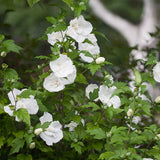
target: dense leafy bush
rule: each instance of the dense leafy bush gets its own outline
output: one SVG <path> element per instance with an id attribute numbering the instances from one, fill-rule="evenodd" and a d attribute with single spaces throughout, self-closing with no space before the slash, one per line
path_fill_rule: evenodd
<path id="1" fill-rule="evenodd" d="M 22 75 L 17 73 L 17 69 L 5 63 L 5 57 L 24 52 L 24 48 L 20 47 L 11 39 L 9 39 L 2 34 L 0 36 L 0 54 L 1 58 L 0 79 L 0 148 L 0 159 L 20 160 L 24 159 L 29 160 L 33 159 L 42 160 L 56 159 L 60 160 L 74 159 L 72 160 L 88 159 L 92 160 L 101 159 L 111 160 L 156 159 L 160 159 L 160 133 L 159 124 L 156 120 L 156 116 L 160 111 L 160 97 L 156 97 L 155 101 L 146 86 L 150 84 L 155 87 L 156 82 L 160 82 L 160 62 L 157 61 L 156 54 L 159 50 L 159 45 L 154 49 L 146 50 L 148 56 L 146 61 L 138 60 L 144 67 L 140 72 L 135 67 L 134 61 L 127 70 L 134 73 L 134 80 L 129 80 L 127 76 L 121 79 L 125 81 L 119 81 L 114 78 L 116 67 L 112 63 L 101 57 L 96 35 L 100 35 L 106 40 L 105 36 L 94 29 L 91 23 L 82 16 L 81 11 L 86 10 L 87 0 L 76 1 L 72 0 L 62 0 L 74 11 L 74 17 L 67 23 L 66 18 L 67 14 L 64 10 L 55 17 L 48 17 L 45 19 L 52 24 L 46 30 L 45 34 L 41 39 L 47 42 L 50 47 L 50 55 L 37 55 L 35 58 L 38 64 L 34 70 L 27 70 L 27 75 L 31 75 L 32 83 L 21 79 Z M 30 7 L 32 7 L 40 0 L 28 0 Z M 158 36 L 160 31 L 157 31 L 154 36 Z M 123 76 L 123 73 L 118 74 Z"/>

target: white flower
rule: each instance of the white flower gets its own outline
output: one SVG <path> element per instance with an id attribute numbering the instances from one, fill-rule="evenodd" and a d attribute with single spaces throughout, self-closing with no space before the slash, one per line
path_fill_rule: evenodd
<path id="1" fill-rule="evenodd" d="M 4 107 L 4 111 L 10 115 L 11 116 L 13 116 L 13 111 L 16 110 L 20 109 L 21 108 L 25 108 L 28 112 L 30 114 L 36 114 L 38 112 L 39 108 L 39 107 L 36 100 L 35 101 L 34 96 L 30 95 L 30 98 L 18 98 L 18 94 L 19 95 L 25 90 L 27 89 L 22 89 L 21 91 L 15 88 L 13 90 L 8 93 L 8 96 L 11 102 L 12 103 Z M 19 121 L 17 117 L 16 116 L 16 120 Z M 12 108 L 14 109 L 11 109 Z"/>
<path id="2" fill-rule="evenodd" d="M 155 140 L 160 140 L 160 134 L 157 134 L 155 138 Z"/>
<path id="3" fill-rule="evenodd" d="M 34 130 L 34 134 L 38 136 L 43 130 L 42 128 L 38 128 Z"/>
<path id="4" fill-rule="evenodd" d="M 21 108 L 25 108 L 28 112 L 30 114 L 36 114 L 38 111 L 39 107 L 36 100 L 35 101 L 34 97 L 29 97 L 31 98 L 23 98 L 18 101 L 17 100 L 16 106 L 16 110 L 20 109 Z"/>
<path id="5" fill-rule="evenodd" d="M 111 75 L 106 75 L 105 78 L 109 79 L 110 83 L 113 84 L 114 80 L 113 81 L 113 76 Z"/>
<path id="6" fill-rule="evenodd" d="M 104 62 L 105 62 L 105 58 L 103 57 L 99 57 L 95 60 L 96 62 L 96 64 L 100 64 Z"/>
<path id="7" fill-rule="evenodd" d="M 141 120 L 142 119 L 138 116 L 134 116 L 132 120 L 133 123 L 138 124 Z"/>
<path id="8" fill-rule="evenodd" d="M 76 18 L 70 21 L 70 24 L 67 29 L 67 33 L 66 34 L 74 39 L 79 43 L 83 42 L 85 39 L 87 35 L 91 33 L 93 27 L 92 26 L 90 22 L 86 21 L 82 15 L 80 15 L 78 19 Z"/>
<path id="9" fill-rule="evenodd" d="M 54 73 L 52 73 L 47 77 L 46 77 L 43 83 L 43 87 L 50 92 L 57 92 L 62 90 L 66 87 L 65 86 L 64 78 L 62 78 L 56 77 Z"/>
<path id="10" fill-rule="evenodd" d="M 50 113 L 46 112 L 45 112 L 43 116 L 41 117 L 40 118 L 41 125 L 46 122 L 51 122 L 51 123 L 48 127 L 47 129 L 46 127 L 46 131 L 40 133 L 40 137 L 46 142 L 46 144 L 50 146 L 54 144 L 52 143 L 56 143 L 60 141 L 63 137 L 62 126 L 59 121 L 53 121 L 52 119 L 52 115 Z"/>
<path id="11" fill-rule="evenodd" d="M 160 96 L 158 96 L 157 98 L 156 96 L 155 103 L 160 103 Z"/>
<path id="12" fill-rule="evenodd" d="M 31 142 L 33 143 L 30 143 L 29 147 L 30 149 L 34 149 L 35 147 L 35 142 Z"/>
<path id="13" fill-rule="evenodd" d="M 102 85 L 101 84 L 99 91 L 99 98 L 103 104 L 105 104 L 109 107 L 113 105 L 114 108 L 119 108 L 121 104 L 120 98 L 119 97 L 115 95 L 112 97 L 111 97 L 113 93 L 114 93 L 117 88 L 114 86 L 110 88 L 106 87 L 108 86 Z"/>
<path id="14" fill-rule="evenodd" d="M 93 94 L 94 89 L 97 89 L 98 87 L 98 85 L 96 84 L 90 84 L 86 87 L 85 94 L 86 92 L 86 96 L 89 100 L 90 99 L 89 94 L 91 91 Z M 97 101 L 99 99 L 97 98 L 93 101 Z"/>
<path id="15" fill-rule="evenodd" d="M 143 160 L 154 160 L 151 158 L 143 158 Z"/>
<path id="16" fill-rule="evenodd" d="M 90 53 L 91 55 L 96 56 L 94 55 L 99 55 L 100 51 L 100 49 L 97 43 L 97 40 L 94 34 L 88 34 L 90 35 L 86 36 L 87 39 L 93 43 L 91 44 L 86 42 L 84 43 L 79 43 L 79 50 L 82 51 L 86 51 Z M 94 59 L 91 57 L 86 56 L 84 53 L 80 53 L 80 56 L 82 60 L 89 63 L 93 62 Z"/>
<path id="17" fill-rule="evenodd" d="M 64 128 L 69 127 L 69 131 L 71 132 L 74 131 L 78 124 L 76 122 L 72 121 L 69 123 L 70 124 L 63 126 L 66 127 Z"/>
<path id="18" fill-rule="evenodd" d="M 54 73 L 56 77 L 66 77 L 70 74 L 73 73 L 74 69 L 75 69 L 71 59 L 65 55 L 62 54 L 61 53 L 59 58 L 55 60 L 50 62 L 50 64 L 49 64 L 51 69 Z"/>
<path id="19" fill-rule="evenodd" d="M 159 62 L 154 66 L 153 70 L 153 74 L 155 81 L 160 83 L 160 62 Z"/>
<path id="20" fill-rule="evenodd" d="M 65 33 L 62 31 L 58 31 L 60 32 L 52 32 L 51 34 L 47 34 L 48 38 L 48 42 L 52 45 L 54 45 L 57 41 L 62 42 L 64 39 Z"/>
<path id="21" fill-rule="evenodd" d="M 132 117 L 134 113 L 132 109 L 131 108 L 127 111 L 127 115 L 128 117 Z"/>

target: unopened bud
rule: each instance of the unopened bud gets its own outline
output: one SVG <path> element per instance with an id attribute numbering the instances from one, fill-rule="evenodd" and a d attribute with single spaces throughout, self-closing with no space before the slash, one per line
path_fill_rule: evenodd
<path id="1" fill-rule="evenodd" d="M 29 147 L 30 149 L 34 149 L 35 147 L 35 142 L 31 142 L 33 143 L 30 143 Z"/>
<path id="2" fill-rule="evenodd" d="M 8 54 L 4 51 L 2 51 L 0 55 L 2 56 L 0 57 L 4 57 Z"/>
<path id="3" fill-rule="evenodd" d="M 105 60 L 105 58 L 103 57 L 99 57 L 95 60 L 96 62 L 96 64 L 100 64 L 104 62 Z"/>
<path id="4" fill-rule="evenodd" d="M 38 136 L 43 130 L 42 128 L 38 128 L 34 130 L 34 134 Z"/>
<path id="5" fill-rule="evenodd" d="M 160 96 L 159 96 L 155 99 L 155 103 L 160 103 Z"/>
<path id="6" fill-rule="evenodd" d="M 3 63 L 2 66 L 3 69 L 7 69 L 8 67 L 9 66 L 5 63 Z"/>
<path id="7" fill-rule="evenodd" d="M 127 115 L 128 117 L 132 117 L 134 113 L 135 112 L 131 109 L 130 108 L 127 112 Z"/>

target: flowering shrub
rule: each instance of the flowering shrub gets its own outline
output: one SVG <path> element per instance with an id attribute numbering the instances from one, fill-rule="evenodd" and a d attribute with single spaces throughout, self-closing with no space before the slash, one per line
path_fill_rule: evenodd
<path id="1" fill-rule="evenodd" d="M 38 79 L 33 82 L 33 85 L 27 86 L 22 83 L 20 77 L 15 69 L 12 69 L 10 65 L 5 63 L 1 64 L 0 75 L 0 113 L 1 117 L 0 122 L 1 126 L 0 131 L 0 155 L 1 159 L 16 159 L 20 160 L 24 159 L 28 160 L 35 159 L 66 159 L 115 160 L 120 160 L 124 159 L 129 160 L 139 160 L 160 159 L 160 132 L 159 125 L 154 118 L 154 114 L 160 112 L 160 98 L 152 99 L 146 89 L 145 82 L 152 84 L 154 88 L 156 82 L 160 82 L 160 62 L 157 61 L 154 52 L 148 52 L 148 59 L 143 63 L 148 72 L 140 71 L 132 67 L 134 74 L 134 81 L 119 82 L 104 68 L 113 65 L 103 57 L 100 57 L 100 50 L 96 36 L 93 31 L 93 27 L 91 23 L 85 20 L 84 16 L 80 14 L 82 10 L 86 9 L 86 1 L 74 3 L 72 0 L 62 0 L 75 11 L 76 18 L 71 19 L 68 25 L 65 21 L 65 17 L 61 15 L 56 18 L 48 17 L 47 20 L 53 24 L 47 29 L 44 38 L 49 44 L 51 48 L 51 54 L 48 56 L 44 55 L 35 57 L 45 62 L 35 69 L 38 73 Z M 14 41 L 5 39 L 4 35 L 0 34 L 0 44 L 1 58 L 5 57 L 10 51 L 19 53 L 22 48 L 14 43 Z M 38 1 L 28 1 L 31 7 Z"/>

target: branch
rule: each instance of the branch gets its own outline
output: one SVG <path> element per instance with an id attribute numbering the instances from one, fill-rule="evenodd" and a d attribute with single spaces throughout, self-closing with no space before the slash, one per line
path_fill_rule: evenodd
<path id="1" fill-rule="evenodd" d="M 155 42 L 155 38 L 151 37 L 149 33 L 152 33 L 156 31 L 156 26 L 158 26 L 157 12 L 155 2 L 154 0 L 143 0 L 144 5 L 143 10 L 141 24 L 139 26 L 139 39 L 137 39 L 138 41 L 139 49 L 142 49 L 147 46 L 147 47 L 149 46 L 151 47 Z"/>
<path id="2" fill-rule="evenodd" d="M 106 8 L 103 5 L 100 0 L 90 0 L 89 4 L 96 16 L 100 18 L 102 21 L 108 25 L 109 25 L 122 34 L 122 36 L 124 36 L 128 42 L 130 46 L 136 45 L 135 44 L 135 42 L 137 38 L 138 27 L 132 24 L 126 20 L 116 15 L 111 12 Z"/>

